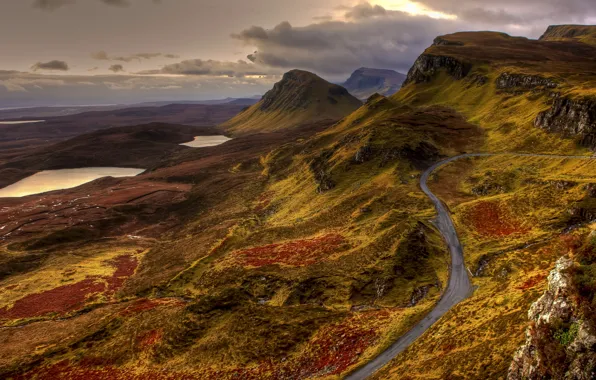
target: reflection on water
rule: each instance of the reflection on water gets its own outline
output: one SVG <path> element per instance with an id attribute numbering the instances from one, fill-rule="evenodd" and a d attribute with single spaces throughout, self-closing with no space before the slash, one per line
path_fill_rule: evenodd
<path id="1" fill-rule="evenodd" d="M 145 169 L 129 168 L 101 167 L 90 167 L 92 168 L 69 169 L 42 171 L 4 188 L 0 189 L 0 197 L 19 197 L 51 191 L 72 188 L 102 177 L 122 177 L 135 176 L 143 172 Z"/>
<path id="2" fill-rule="evenodd" d="M 28 120 L 26 121 L 0 121 L 0 125 L 13 125 L 20 124 L 37 123 L 41 123 L 46 121 L 44 120 Z"/>
<path id="3" fill-rule="evenodd" d="M 193 141 L 187 143 L 179 144 L 182 145 L 197 148 L 215 146 L 222 144 L 232 139 L 222 135 L 217 135 L 215 136 L 196 136 Z"/>

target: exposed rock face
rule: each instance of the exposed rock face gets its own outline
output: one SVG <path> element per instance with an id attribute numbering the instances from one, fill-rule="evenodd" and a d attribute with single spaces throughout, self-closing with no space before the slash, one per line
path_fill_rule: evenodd
<path id="1" fill-rule="evenodd" d="M 410 83 L 421 83 L 430 81 L 439 70 L 444 70 L 455 79 L 458 80 L 462 79 L 467 76 L 472 68 L 472 64 L 465 62 L 463 62 L 455 58 L 447 56 L 440 56 L 428 54 L 422 54 L 415 62 L 411 69 L 409 70 L 408 75 L 403 85 L 406 85 Z"/>
<path id="2" fill-rule="evenodd" d="M 535 126 L 546 130 L 550 132 L 556 132 L 568 137 L 577 138 L 579 143 L 596 151 L 596 99 L 585 97 L 585 98 L 576 100 L 565 98 L 555 98 L 550 109 L 539 114 L 535 121 Z"/>
<path id="3" fill-rule="evenodd" d="M 397 92 L 406 78 L 406 75 L 392 70 L 368 68 L 363 67 L 355 71 L 343 85 L 351 94 L 361 99 L 365 99 L 376 93 L 387 96 L 391 95 Z"/>
<path id="4" fill-rule="evenodd" d="M 509 73 L 503 73 L 497 78 L 496 83 L 496 87 L 499 89 L 510 89 L 514 88 L 533 89 L 540 87 L 546 88 L 550 89 L 558 87 L 558 83 L 550 79 L 537 75 L 532 75 Z"/>
<path id="5" fill-rule="evenodd" d="M 593 327 L 579 318 L 579 308 L 575 302 L 576 295 L 571 276 L 567 271 L 575 265 L 571 259 L 564 257 L 558 260 L 554 269 L 548 277 L 548 290 L 531 307 L 528 314 L 531 324 L 526 333 L 526 342 L 515 354 L 508 372 L 508 379 L 513 380 L 562 378 L 584 380 L 593 379 L 596 375 L 596 337 Z M 560 326 L 569 326 L 566 330 Z"/>

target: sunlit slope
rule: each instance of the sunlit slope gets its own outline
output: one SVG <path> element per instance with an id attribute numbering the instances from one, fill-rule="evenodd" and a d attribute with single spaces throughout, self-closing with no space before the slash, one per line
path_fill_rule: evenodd
<path id="1" fill-rule="evenodd" d="M 328 82 L 314 74 L 299 70 L 292 70 L 284 75 L 282 80 L 274 85 L 273 89 L 266 93 L 260 101 L 222 125 L 222 128 L 235 135 L 268 132 L 295 127 L 305 123 L 329 119 L 338 120 L 351 113 L 361 105 L 360 101 L 351 95 L 342 87 Z"/>
<path id="2" fill-rule="evenodd" d="M 540 37 L 540 40 L 555 41 L 575 40 L 581 42 L 593 45 L 596 45 L 596 26 L 592 25 L 553 25 L 548 27 L 547 31 Z"/>
<path id="3" fill-rule="evenodd" d="M 539 41 L 493 32 L 463 32 L 440 37 L 420 56 L 408 74 L 408 78 L 402 90 L 393 96 L 394 100 L 417 106 L 437 104 L 452 107 L 463 114 L 470 122 L 478 124 L 487 132 L 485 151 L 512 151 L 574 153 L 577 144 L 590 148 L 596 147 L 594 136 L 596 129 L 596 93 L 594 89 L 596 81 L 596 47 L 574 41 Z"/>

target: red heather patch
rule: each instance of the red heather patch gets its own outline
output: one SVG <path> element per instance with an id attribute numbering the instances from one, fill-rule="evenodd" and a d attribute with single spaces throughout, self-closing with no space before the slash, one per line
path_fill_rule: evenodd
<path id="1" fill-rule="evenodd" d="M 163 329 L 158 329 L 156 330 L 152 330 L 142 333 L 137 339 L 138 344 L 142 349 L 146 349 L 150 348 L 161 341 L 163 337 Z"/>
<path id="2" fill-rule="evenodd" d="M 330 326 L 321 330 L 309 345 L 312 349 L 311 353 L 307 356 L 299 359 L 297 367 L 299 378 L 340 374 L 353 365 L 357 363 L 359 357 L 365 350 L 376 342 L 379 334 L 374 325 L 389 318 L 390 312 L 383 310 L 360 313 L 341 322 Z"/>
<path id="3" fill-rule="evenodd" d="M 522 226 L 520 222 L 510 215 L 510 212 L 499 203 L 493 202 L 479 202 L 475 205 L 466 211 L 465 216 L 472 224 L 478 233 L 486 236 L 499 237 L 507 236 L 515 234 L 522 234 L 527 233 L 529 229 Z"/>
<path id="4" fill-rule="evenodd" d="M 520 290 L 525 290 L 531 288 L 532 288 L 541 283 L 546 279 L 546 275 L 545 274 L 541 274 L 532 277 L 527 280 L 521 285 L 516 288 Z"/>
<path id="5" fill-rule="evenodd" d="M 113 275 L 109 277 L 90 277 L 80 282 L 73 284 L 61 286 L 41 293 L 28 295 L 16 301 L 13 307 L 9 309 L 7 307 L 0 309 L 0 318 L 12 319 L 36 317 L 51 313 L 63 314 L 77 310 L 84 306 L 87 301 L 95 295 L 103 293 L 107 295 L 112 295 L 122 287 L 127 278 L 133 275 L 138 263 L 137 259 L 133 256 L 127 255 L 122 255 L 113 260 L 111 263 L 116 269 Z"/>
<path id="6" fill-rule="evenodd" d="M 335 234 L 330 234 L 312 239 L 297 240 L 279 244 L 272 244 L 234 252 L 234 255 L 242 260 L 245 265 L 257 267 L 274 264 L 284 264 L 294 266 L 302 266 L 314 264 L 321 258 L 329 255 L 336 251 L 345 240 L 341 235 Z"/>
<path id="7" fill-rule="evenodd" d="M 107 293 L 112 294 L 119 290 L 123 285 L 127 278 L 132 276 L 137 268 L 138 264 L 136 257 L 128 255 L 122 255 L 113 260 L 111 263 L 116 269 L 114 273 L 111 277 L 107 278 L 108 288 Z"/>
<path id="8" fill-rule="evenodd" d="M 11 319 L 18 318 L 24 318 L 40 316 L 50 313 L 65 313 L 76 310 L 82 307 L 91 296 L 101 293 L 105 290 L 105 284 L 96 277 L 92 277 L 77 283 L 58 287 L 41 293 L 28 295 L 18 300 L 11 309 L 4 308 L 0 309 L 0 318 L 7 318 Z"/>

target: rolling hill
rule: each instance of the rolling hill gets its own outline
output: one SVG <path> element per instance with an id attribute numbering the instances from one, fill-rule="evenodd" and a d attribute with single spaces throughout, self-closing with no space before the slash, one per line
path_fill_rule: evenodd
<path id="1" fill-rule="evenodd" d="M 360 101 L 351 95 L 342 87 L 328 82 L 314 74 L 299 70 L 293 70 L 284 74 L 281 81 L 275 84 L 272 90 L 266 93 L 258 103 L 245 110 L 230 120 L 221 125 L 223 129 L 235 135 L 243 135 L 262 132 L 267 132 L 298 127 L 304 123 L 323 120 L 338 120 L 351 113 L 361 105 Z"/>

